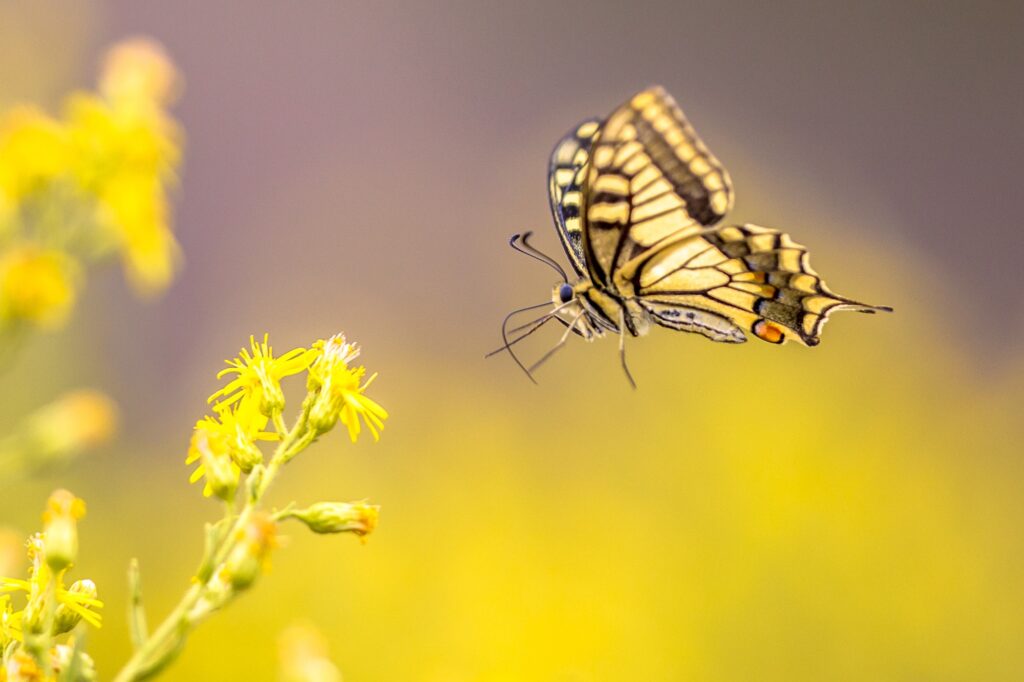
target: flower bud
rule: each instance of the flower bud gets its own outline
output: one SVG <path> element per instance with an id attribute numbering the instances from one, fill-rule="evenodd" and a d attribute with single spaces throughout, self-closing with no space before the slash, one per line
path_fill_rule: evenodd
<path id="1" fill-rule="evenodd" d="M 309 410 L 308 421 L 310 427 L 319 435 L 329 432 L 337 423 L 341 405 L 340 401 L 327 390 L 322 390 L 317 393 Z"/>
<path id="2" fill-rule="evenodd" d="M 62 603 L 56 608 L 52 632 L 53 636 L 69 632 L 75 628 L 82 619 L 81 612 L 68 607 L 67 603 Z M 87 578 L 74 582 L 67 591 L 73 596 L 93 600 L 97 599 L 98 593 L 95 583 Z M 78 599 L 74 599 L 74 603 L 80 603 Z"/>
<path id="3" fill-rule="evenodd" d="M 232 460 L 228 454 L 225 439 L 218 434 L 212 434 L 205 430 L 197 428 L 193 434 L 193 448 L 199 453 L 201 462 L 204 470 L 208 488 L 211 493 L 222 500 L 229 501 L 233 499 L 238 482 L 238 475 L 232 467 Z"/>
<path id="4" fill-rule="evenodd" d="M 228 449 L 228 453 L 232 460 L 243 473 L 250 473 L 255 465 L 263 464 L 263 454 L 248 435 L 244 431 L 236 422 L 235 427 L 235 434 L 231 441 Z"/>
<path id="5" fill-rule="evenodd" d="M 259 576 L 271 549 L 276 546 L 276 524 L 267 514 L 256 514 L 240 532 L 241 536 L 225 562 L 222 574 L 236 591 L 242 591 L 251 586 Z"/>
<path id="6" fill-rule="evenodd" d="M 306 509 L 292 512 L 291 516 L 300 519 L 315 533 L 324 534 L 351 532 L 363 538 L 373 531 L 377 524 L 380 506 L 376 505 L 370 505 L 363 503 L 321 502 L 310 506 Z"/>
<path id="7" fill-rule="evenodd" d="M 117 418 L 116 406 L 110 398 L 102 393 L 90 390 L 79 390 L 69 392 L 33 413 L 27 421 L 27 437 L 40 464 L 70 458 L 82 451 L 108 441 L 116 430 Z"/>
<path id="8" fill-rule="evenodd" d="M 95 666 L 93 659 L 80 648 L 76 653 L 73 643 L 56 645 L 51 652 L 51 662 L 58 679 L 63 679 L 61 673 L 69 669 L 72 663 L 72 657 L 77 655 L 78 659 L 77 666 L 77 674 L 73 682 L 90 682 L 96 679 Z"/>
<path id="9" fill-rule="evenodd" d="M 85 515 L 85 503 L 67 490 L 60 489 L 54 492 L 48 500 L 47 509 L 43 514 L 44 526 L 44 553 L 47 565 L 56 573 L 70 566 L 76 558 L 78 549 L 77 520 Z"/>
<path id="10" fill-rule="evenodd" d="M 147 38 L 135 38 L 120 42 L 110 49 L 105 58 L 100 79 L 100 91 L 106 96 L 114 100 L 146 100 L 161 104 L 173 102 L 181 88 L 181 78 L 160 44 Z"/>
<path id="11" fill-rule="evenodd" d="M 262 389 L 259 409 L 261 414 L 266 417 L 271 418 L 276 414 L 281 413 L 285 407 L 285 397 L 278 381 L 271 380 L 266 375 L 260 376 Z"/>

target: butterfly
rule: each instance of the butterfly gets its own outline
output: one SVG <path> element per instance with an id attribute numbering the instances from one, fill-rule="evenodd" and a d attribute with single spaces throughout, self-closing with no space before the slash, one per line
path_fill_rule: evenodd
<path id="1" fill-rule="evenodd" d="M 732 181 L 724 167 L 705 146 L 672 97 L 658 85 L 639 92 L 604 119 L 585 119 L 558 142 L 551 154 L 548 179 L 551 208 L 559 237 L 576 276 L 572 282 L 558 262 L 530 245 L 531 232 L 512 236 L 510 246 L 553 267 L 561 276 L 550 301 L 511 313 L 502 324 L 503 346 L 527 375 L 565 344 L 571 332 L 588 340 L 617 333 L 622 366 L 630 383 L 636 386 L 625 362 L 625 337 L 645 335 L 653 325 L 699 334 L 719 343 L 743 343 L 750 335 L 776 345 L 791 339 L 805 346 L 817 346 L 821 329 L 831 313 L 843 309 L 872 314 L 892 308 L 861 303 L 833 293 L 810 266 L 807 249 L 779 230 L 751 224 L 718 225 L 733 205 Z M 512 346 L 554 318 L 567 327 L 559 342 L 528 369 L 513 352 Z M 553 305 L 546 315 L 509 330 L 512 315 Z M 510 342 L 508 333 L 521 333 Z"/>

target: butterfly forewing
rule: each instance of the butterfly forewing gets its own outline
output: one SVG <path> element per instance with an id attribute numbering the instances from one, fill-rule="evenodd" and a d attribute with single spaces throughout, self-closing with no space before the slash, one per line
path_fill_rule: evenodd
<path id="1" fill-rule="evenodd" d="M 638 94 L 614 112 L 603 125 L 593 142 L 582 194 L 583 236 L 584 255 L 589 274 L 596 284 L 614 293 L 631 274 L 630 262 L 643 257 L 650 251 L 718 222 L 732 205 L 731 182 L 726 171 L 704 145 L 671 97 L 661 87 L 653 87 Z"/>
<path id="2" fill-rule="evenodd" d="M 587 272 L 584 258 L 581 210 L 582 195 L 581 187 L 586 178 L 586 169 L 593 140 L 600 128 L 600 120 L 595 118 L 583 121 L 558 142 L 551 155 L 549 166 L 549 193 L 552 213 L 556 224 L 558 234 L 568 257 L 578 275 L 582 275 Z"/>

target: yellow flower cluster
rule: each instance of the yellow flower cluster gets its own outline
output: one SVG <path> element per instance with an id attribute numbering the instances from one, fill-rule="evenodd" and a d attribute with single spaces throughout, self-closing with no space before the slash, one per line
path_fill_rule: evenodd
<path id="1" fill-rule="evenodd" d="M 291 438 L 279 455 L 282 464 L 319 436 L 331 430 L 339 420 L 345 425 L 352 441 L 356 441 L 361 431 L 360 420 L 364 421 L 376 440 L 387 416 L 386 410 L 363 393 L 376 375 L 364 382 L 365 367 L 352 364 L 360 352 L 356 344 L 347 342 L 343 334 L 317 341 L 309 348 L 296 348 L 276 357 L 266 334 L 261 342 L 250 336 L 250 348 L 242 348 L 238 357 L 227 361 L 228 367 L 218 374 L 218 378 L 231 377 L 230 381 L 208 398 L 215 412 L 196 423 L 185 464 L 199 464 L 190 477 L 193 483 L 205 477 L 204 494 L 232 500 L 242 472 L 249 473 L 265 460 L 257 442 Z M 307 394 L 296 426 L 289 431 L 283 420 L 285 398 L 281 383 L 284 378 L 307 371 Z M 272 424 L 274 431 L 265 431 Z"/>
<path id="2" fill-rule="evenodd" d="M 174 185 L 181 158 L 182 132 L 166 111 L 180 89 L 180 77 L 159 45 L 141 38 L 115 45 L 106 56 L 97 91 L 73 94 L 66 100 L 62 118 L 55 118 L 33 106 L 22 105 L 0 114 L 0 322 L 7 326 L 21 322 L 44 327 L 59 326 L 67 316 L 80 283 L 80 262 L 98 260 L 114 252 L 120 254 L 128 281 L 142 295 L 158 294 L 170 284 L 181 255 L 170 225 L 168 189 Z"/>
<path id="3" fill-rule="evenodd" d="M 28 540 L 28 556 L 31 564 L 28 579 L 0 577 L 0 679 L 23 679 L 56 680 L 68 666 L 73 648 L 56 642 L 55 638 L 70 633 L 82 622 L 99 628 L 102 619 L 97 610 L 102 607 L 94 581 L 86 579 L 76 581 L 69 587 L 64 587 L 64 576 L 71 567 L 77 552 L 77 522 L 85 513 L 84 502 L 64 489 L 51 494 L 44 517 L 44 530 Z M 16 611 L 11 600 L 11 593 L 25 593 L 25 606 Z M 84 653 L 78 652 L 80 659 L 76 664 L 91 669 L 92 663 Z"/>

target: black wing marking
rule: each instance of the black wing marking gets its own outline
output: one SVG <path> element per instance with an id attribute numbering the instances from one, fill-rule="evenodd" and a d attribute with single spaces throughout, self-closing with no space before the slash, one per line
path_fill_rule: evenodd
<path id="1" fill-rule="evenodd" d="M 600 129 L 601 120 L 595 118 L 585 120 L 575 127 L 557 143 L 550 157 L 548 180 L 551 209 L 559 237 L 576 273 L 582 277 L 587 271 L 582 242 L 583 229 L 581 212 L 582 184 L 586 179 L 591 147 Z"/>

